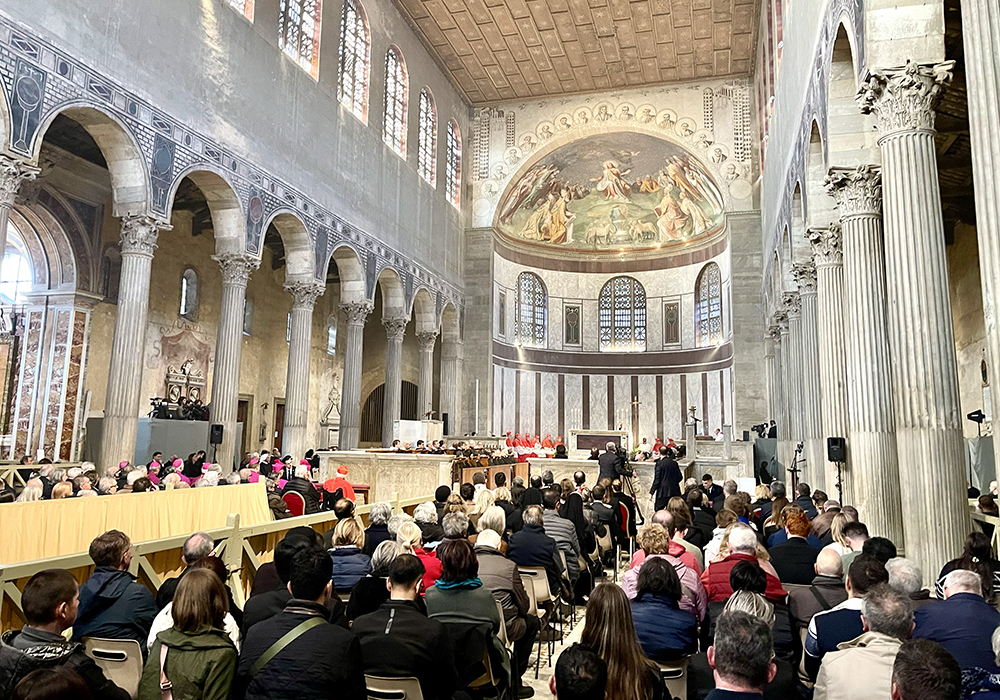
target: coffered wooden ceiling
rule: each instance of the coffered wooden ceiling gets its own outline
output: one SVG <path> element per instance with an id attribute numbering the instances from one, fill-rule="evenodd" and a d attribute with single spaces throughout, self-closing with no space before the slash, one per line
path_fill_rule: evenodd
<path id="1" fill-rule="evenodd" d="M 750 75 L 759 0 L 395 0 L 451 81 L 473 106 L 515 99 L 593 92 L 705 78 Z"/>

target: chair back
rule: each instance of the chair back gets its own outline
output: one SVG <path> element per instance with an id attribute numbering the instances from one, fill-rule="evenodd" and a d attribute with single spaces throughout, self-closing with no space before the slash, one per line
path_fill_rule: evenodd
<path id="1" fill-rule="evenodd" d="M 672 698 L 683 698 L 687 697 L 687 670 L 688 658 L 686 657 L 679 660 L 671 662 L 659 662 L 661 676 L 668 695 Z"/>
<path id="2" fill-rule="evenodd" d="M 607 552 L 613 550 L 614 546 L 611 533 L 611 527 L 605 527 L 604 535 L 596 538 L 599 552 Z"/>
<path id="3" fill-rule="evenodd" d="M 629 512 L 627 507 L 623 503 L 619 503 L 618 505 L 621 516 L 621 530 L 625 537 L 630 537 L 630 529 Z"/>
<path id="4" fill-rule="evenodd" d="M 546 571 L 544 567 L 518 567 L 523 580 L 530 581 L 535 594 L 536 605 L 553 599 L 553 597 L 550 589 Z"/>
<path id="5" fill-rule="evenodd" d="M 83 639 L 85 653 L 101 668 L 105 676 L 119 687 L 128 692 L 131 698 L 137 698 L 139 683 L 143 668 L 143 658 L 140 643 L 134 640 L 118 640 L 87 637 Z"/>
<path id="6" fill-rule="evenodd" d="M 289 491 L 282 496 L 282 499 L 287 506 L 292 516 L 300 516 L 304 514 L 305 506 L 305 502 L 303 496 L 296 492 Z"/>
<path id="7" fill-rule="evenodd" d="M 418 678 L 413 677 L 402 677 L 394 678 L 375 676 L 365 674 L 368 700 L 424 700 Z"/>
<path id="8" fill-rule="evenodd" d="M 508 646 L 509 642 L 505 618 L 503 608 L 499 600 L 494 599 L 500 618 L 500 625 L 498 637 L 504 646 Z"/>

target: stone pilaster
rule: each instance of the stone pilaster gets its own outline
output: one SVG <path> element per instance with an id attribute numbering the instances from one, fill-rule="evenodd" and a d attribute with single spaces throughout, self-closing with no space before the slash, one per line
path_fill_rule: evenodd
<path id="1" fill-rule="evenodd" d="M 777 393 L 778 387 L 776 357 L 776 338 L 781 336 L 776 326 L 769 325 L 764 335 L 765 373 L 766 383 L 768 394 L 768 418 L 777 421 L 778 407 L 779 398 Z"/>
<path id="2" fill-rule="evenodd" d="M 433 403 L 434 351 L 437 337 L 439 333 L 438 328 L 430 331 L 424 331 L 417 334 L 419 345 L 419 373 L 418 396 L 418 416 L 422 420 L 427 418 L 427 414 L 433 410 Z"/>
<path id="3" fill-rule="evenodd" d="M 832 169 L 826 179 L 828 192 L 835 198 L 841 218 L 842 232 L 844 287 L 844 335 L 847 342 L 846 353 L 849 411 L 850 469 L 855 506 L 872 534 L 888 537 L 898 544 L 903 536 L 899 478 L 886 318 L 886 294 L 881 209 L 881 181 L 878 169 L 863 166 L 853 170 Z"/>
<path id="4" fill-rule="evenodd" d="M 440 413 L 441 421 L 448 415 L 448 430 L 450 435 L 462 435 L 459 420 L 459 391 L 461 367 L 463 352 L 463 343 L 459 341 L 448 342 L 446 338 L 442 341 L 441 376 Z"/>
<path id="5" fill-rule="evenodd" d="M 223 425 L 223 440 L 217 450 L 216 459 L 226 473 L 233 468 L 236 451 L 236 420 L 238 403 L 244 303 L 249 276 L 258 268 L 260 260 L 253 256 L 228 253 L 212 257 L 219 263 L 222 274 L 222 293 L 212 385 L 210 410 L 211 422 Z M 251 429 L 249 424 L 243 426 L 244 431 Z"/>
<path id="6" fill-rule="evenodd" d="M 788 364 L 788 381 L 786 385 L 786 393 L 790 425 L 789 439 L 796 444 L 804 438 L 803 405 L 802 347 L 802 330 L 801 297 L 797 291 L 784 293 L 782 298 L 788 321 L 788 342 L 783 360 Z"/>
<path id="7" fill-rule="evenodd" d="M 803 454 L 808 468 L 803 476 L 813 488 L 827 489 L 823 437 L 821 418 L 821 395 L 818 338 L 817 271 L 812 261 L 794 264 L 792 271 L 793 277 L 797 285 L 801 302 L 802 419 L 804 450 Z"/>
<path id="8" fill-rule="evenodd" d="M 975 200 L 977 213 L 976 222 L 978 238 L 983 295 L 989 382 L 994 394 L 1000 380 L 1000 327 L 996 321 L 1000 311 L 1000 200 L 1000 175 L 997 171 L 996 156 L 1000 151 L 1000 122 L 997 117 L 1000 112 L 1000 5 L 994 0 L 962 0 L 961 8 L 969 114 Z M 994 411 L 1000 408 L 1000 402 L 991 395 Z"/>
<path id="9" fill-rule="evenodd" d="M 848 409 L 848 394 L 846 372 L 846 332 L 843 309 L 844 289 L 844 274 L 841 225 L 834 224 L 827 228 L 814 228 L 807 231 L 812 248 L 817 277 L 818 330 L 822 433 L 823 437 L 849 437 Z M 836 492 L 837 464 L 826 463 L 827 494 L 832 498 Z M 853 503 L 849 469 L 841 468 L 843 503 Z"/>
<path id="10" fill-rule="evenodd" d="M 402 345 L 408 320 L 404 318 L 383 318 L 382 323 L 386 329 L 387 341 L 385 383 L 382 423 L 382 447 L 389 447 L 394 439 L 394 422 L 400 420 L 401 415 L 402 353 Z"/>
<path id="11" fill-rule="evenodd" d="M 116 464 L 123 460 L 134 461 L 148 309 L 151 263 L 159 232 L 170 229 L 170 225 L 146 216 L 130 216 L 122 219 L 121 236 L 121 270 L 117 311 L 110 361 L 101 447 L 101 458 L 104 465 Z"/>
<path id="12" fill-rule="evenodd" d="M 927 572 L 958 552 L 971 526 L 967 504 L 961 414 L 935 142 L 935 108 L 950 77 L 954 61 L 930 66 L 908 62 L 905 67 L 873 71 L 859 93 L 862 110 L 874 114 L 881 148 L 889 342 L 899 463 L 906 468 L 900 470 L 907 557 L 912 558 Z M 934 527 L 927 528 L 926 513 L 936 512 Z"/>
<path id="13" fill-rule="evenodd" d="M 340 307 L 346 317 L 345 357 L 343 379 L 341 390 L 339 445 L 342 450 L 357 449 L 359 442 L 360 416 L 360 402 L 363 350 L 363 336 L 365 321 L 374 308 L 372 302 L 341 303 Z"/>
<path id="14" fill-rule="evenodd" d="M 787 310 L 781 306 L 774 314 L 774 318 L 778 331 L 775 346 L 776 363 L 778 370 L 779 398 L 779 413 L 777 417 L 778 451 L 778 459 L 783 473 L 774 476 L 784 481 L 787 477 L 783 470 L 790 466 L 793 452 L 792 431 L 789 388 L 790 383 L 791 345 L 789 334 L 789 322 Z"/>
<path id="15" fill-rule="evenodd" d="M 325 286 L 322 282 L 310 280 L 286 283 L 285 288 L 293 297 L 293 301 L 290 319 L 290 335 L 287 371 L 282 451 L 297 460 L 302 459 L 308 447 L 308 417 L 312 316 L 316 300 L 325 292 Z"/>
<path id="16" fill-rule="evenodd" d="M 6 247 L 7 231 L 10 212 L 23 183 L 34 180 L 39 173 L 41 169 L 30 166 L 23 162 L 5 155 L 0 155 L 0 256 L 1 258 Z"/>

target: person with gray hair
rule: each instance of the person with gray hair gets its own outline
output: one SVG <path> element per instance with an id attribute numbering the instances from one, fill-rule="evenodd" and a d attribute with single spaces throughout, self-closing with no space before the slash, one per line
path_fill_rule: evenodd
<path id="1" fill-rule="evenodd" d="M 99 478 L 97 485 L 97 490 L 100 495 L 113 495 L 117 490 L 117 482 L 114 478 L 107 476 Z"/>
<path id="2" fill-rule="evenodd" d="M 442 527 L 445 539 L 459 539 L 468 537 L 470 522 L 468 516 L 463 513 L 457 512 L 453 512 L 445 515 L 442 521 Z"/>
<path id="3" fill-rule="evenodd" d="M 544 512 L 540 505 L 531 505 L 524 509 L 522 529 L 511 536 L 508 547 L 507 556 L 520 567 L 545 567 L 551 591 L 561 591 L 562 566 L 556 541 L 544 531 Z"/>
<path id="4" fill-rule="evenodd" d="M 903 642 L 908 639 L 913 629 L 913 607 L 907 595 L 886 584 L 879 584 L 870 590 L 861 602 L 861 616 L 864 633 L 857 638 L 840 644 L 837 650 L 824 655 L 814 689 L 814 700 L 851 700 L 862 697 L 878 700 L 891 700 L 892 675 L 895 658 Z"/>
<path id="5" fill-rule="evenodd" d="M 211 555 L 215 547 L 215 543 L 211 536 L 203 532 L 196 532 L 187 538 L 182 547 L 182 558 L 185 568 L 179 576 L 168 579 L 162 583 L 156 594 L 157 609 L 162 609 L 173 600 L 176 589 L 181 579 L 190 571 L 192 566 L 204 557 Z"/>
<path id="6" fill-rule="evenodd" d="M 928 639 L 942 645 L 956 660 L 962 669 L 981 668 L 990 673 L 1000 673 L 991 642 L 993 633 L 1000 625 L 1000 612 L 984 600 L 982 594 L 982 580 L 977 573 L 964 569 L 957 569 L 946 575 L 943 584 L 943 601 L 920 608 L 915 614 L 914 638 Z"/>
<path id="7" fill-rule="evenodd" d="M 715 689 L 708 695 L 706 700 L 747 700 L 754 697 L 762 697 L 765 687 L 775 678 L 777 668 L 773 661 L 773 633 L 764 620 L 742 611 L 729 611 L 721 614 L 716 625 L 713 643 L 707 650 L 707 660 L 714 673 Z"/>
<path id="8" fill-rule="evenodd" d="M 232 472 L 224 478 L 227 485 L 237 485 L 241 484 L 241 478 L 239 472 Z"/>
<path id="9" fill-rule="evenodd" d="M 814 568 L 816 574 L 808 588 L 796 587 L 789 591 L 788 608 L 793 621 L 801 630 L 807 628 L 812 617 L 818 612 L 830 609 L 846 601 L 848 597 L 844 582 L 841 556 L 834 549 L 823 549 L 818 553 Z"/>
<path id="10" fill-rule="evenodd" d="M 901 557 L 896 557 L 888 561 L 885 566 L 889 576 L 889 585 L 908 596 L 915 610 L 935 601 L 931 596 L 929 589 L 923 587 L 923 575 L 921 570 L 912 560 Z"/>
<path id="11" fill-rule="evenodd" d="M 413 514 L 416 525 L 420 528 L 422 535 L 422 539 L 426 547 L 433 549 L 430 545 L 440 542 L 444 539 L 444 531 L 438 522 L 438 516 L 436 507 L 434 503 L 429 501 L 418 505 L 414 510 Z"/>
<path id="12" fill-rule="evenodd" d="M 401 524 L 405 522 L 413 522 L 414 520 L 412 516 L 404 512 L 392 514 L 387 521 L 387 529 L 391 539 L 395 540 L 398 529 Z"/>
<path id="13" fill-rule="evenodd" d="M 760 522 L 762 523 L 772 516 L 774 500 L 782 499 L 786 499 L 787 492 L 785 482 L 774 480 L 769 485 L 771 496 L 770 502 L 762 504 L 760 510 Z"/>
<path id="14" fill-rule="evenodd" d="M 392 516 L 392 506 L 387 502 L 377 502 L 371 506 L 369 513 L 369 525 L 365 532 L 366 540 L 362 552 L 371 557 L 378 546 L 383 542 L 396 539 L 389 532 L 389 521 Z"/>

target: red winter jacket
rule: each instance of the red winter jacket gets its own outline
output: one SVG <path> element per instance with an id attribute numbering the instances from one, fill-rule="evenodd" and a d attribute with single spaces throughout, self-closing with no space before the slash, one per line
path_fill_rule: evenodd
<path id="1" fill-rule="evenodd" d="M 702 573 L 701 578 L 706 590 L 710 602 L 722 602 L 728 599 L 733 593 L 730 583 L 730 574 L 733 567 L 741 561 L 758 562 L 754 555 L 736 552 L 731 554 L 721 561 L 713 563 Z M 780 580 L 771 574 L 767 573 L 767 586 L 765 592 L 765 597 L 776 602 L 784 602 L 788 593 L 783 589 Z"/>

